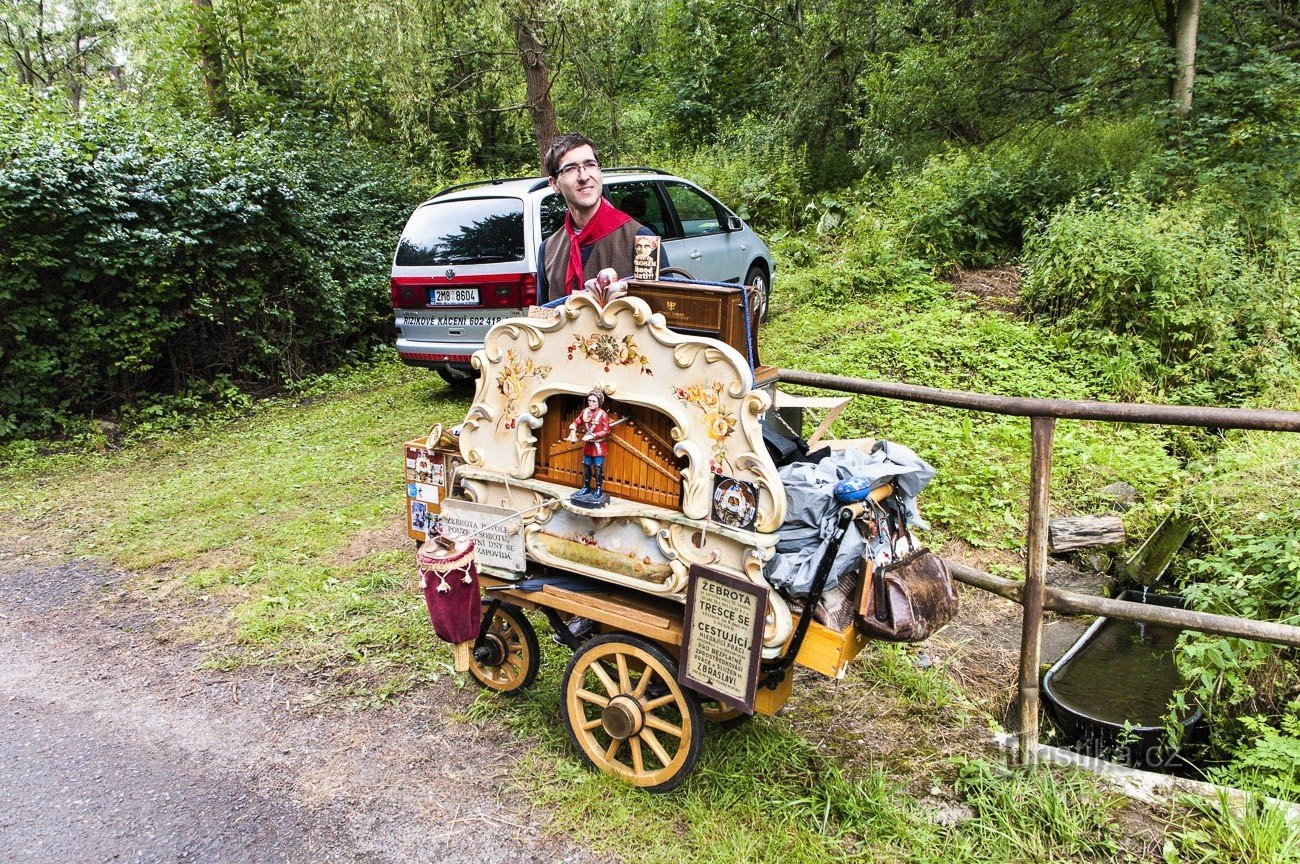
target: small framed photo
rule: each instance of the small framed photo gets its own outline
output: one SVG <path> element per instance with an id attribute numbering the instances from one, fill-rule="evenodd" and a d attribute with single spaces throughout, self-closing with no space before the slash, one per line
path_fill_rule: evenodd
<path id="1" fill-rule="evenodd" d="M 757 488 L 753 483 L 722 475 L 715 475 L 711 511 L 712 520 L 725 526 L 745 530 L 753 530 L 756 523 L 758 496 Z"/>

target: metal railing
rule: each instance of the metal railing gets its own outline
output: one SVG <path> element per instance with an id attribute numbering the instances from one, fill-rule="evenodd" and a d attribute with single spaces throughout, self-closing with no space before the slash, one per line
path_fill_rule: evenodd
<path id="1" fill-rule="evenodd" d="M 1032 445 L 1025 581 L 1021 583 L 950 562 L 950 569 L 955 579 L 1014 601 L 1023 608 L 1017 705 L 1020 728 L 1017 732 L 1019 761 L 1024 764 L 1034 761 L 1039 739 L 1039 676 L 1044 609 L 1065 614 L 1092 614 L 1300 647 L 1300 627 L 1078 594 L 1047 586 L 1049 486 L 1056 419 L 1069 419 L 1230 429 L 1300 432 L 1300 412 L 1007 397 L 781 369 L 778 381 L 842 392 L 997 414 L 1030 418 Z"/>

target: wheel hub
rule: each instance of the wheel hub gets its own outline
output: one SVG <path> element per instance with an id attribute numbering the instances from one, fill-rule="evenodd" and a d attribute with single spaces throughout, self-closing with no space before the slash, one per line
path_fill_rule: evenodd
<path id="1" fill-rule="evenodd" d="M 483 666 L 497 666 L 504 662 L 507 653 L 503 642 L 496 634 L 488 633 L 474 649 L 473 654 L 475 660 Z"/>
<path id="2" fill-rule="evenodd" d="M 623 740 L 639 733 L 644 725 L 645 715 L 638 701 L 629 695 L 622 694 L 612 698 L 602 712 L 601 719 L 603 729 L 613 738 Z"/>

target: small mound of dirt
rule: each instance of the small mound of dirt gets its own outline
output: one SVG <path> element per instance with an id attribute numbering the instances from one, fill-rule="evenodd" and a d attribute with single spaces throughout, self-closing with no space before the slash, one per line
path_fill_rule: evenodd
<path id="1" fill-rule="evenodd" d="M 1020 316 L 1025 315 L 1025 309 L 1020 299 L 1020 287 L 1023 276 L 1023 268 L 1016 265 L 966 270 L 956 267 L 948 276 L 954 287 L 953 295 L 973 297 L 978 307 L 997 310 Z"/>

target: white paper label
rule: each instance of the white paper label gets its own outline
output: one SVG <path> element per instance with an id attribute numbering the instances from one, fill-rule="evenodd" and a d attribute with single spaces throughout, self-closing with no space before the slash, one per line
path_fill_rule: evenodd
<path id="1" fill-rule="evenodd" d="M 475 543 L 476 558 L 479 564 L 521 573 L 525 568 L 522 518 L 512 510 L 448 498 L 442 503 L 441 516 L 444 533 L 450 536 L 471 536 Z"/>

